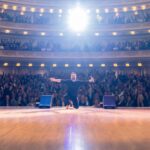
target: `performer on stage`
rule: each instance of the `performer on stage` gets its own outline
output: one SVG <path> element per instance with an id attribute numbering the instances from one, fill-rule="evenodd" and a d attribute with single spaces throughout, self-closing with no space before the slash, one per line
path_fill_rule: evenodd
<path id="1" fill-rule="evenodd" d="M 65 79 L 67 80 L 62 79 L 50 78 L 50 81 L 58 83 L 66 83 L 68 86 L 68 95 L 69 105 L 70 105 L 74 104 L 73 105 L 77 110 L 79 107 L 79 101 L 77 97 L 77 94 L 79 86 L 81 86 L 81 84 L 89 83 L 93 83 L 94 82 L 94 78 L 91 76 L 89 80 L 85 81 L 79 80 L 77 80 L 77 74 L 74 72 L 72 72 L 71 75 L 71 79 Z"/>

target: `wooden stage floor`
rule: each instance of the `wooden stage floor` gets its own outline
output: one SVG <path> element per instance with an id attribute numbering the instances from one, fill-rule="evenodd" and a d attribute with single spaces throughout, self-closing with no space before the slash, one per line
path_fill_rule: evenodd
<path id="1" fill-rule="evenodd" d="M 89 107 L 81 107 L 77 110 L 67 110 L 64 108 L 38 109 L 32 108 L 0 108 L 0 150 L 150 150 L 150 109 L 147 108 L 143 109 L 121 109 L 107 110 Z"/>

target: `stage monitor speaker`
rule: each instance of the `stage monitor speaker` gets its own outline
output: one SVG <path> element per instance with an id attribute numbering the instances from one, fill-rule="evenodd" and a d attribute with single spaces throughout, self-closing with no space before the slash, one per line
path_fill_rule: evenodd
<path id="1" fill-rule="evenodd" d="M 42 95 L 40 98 L 39 108 L 50 108 L 51 104 L 52 96 L 50 95 Z"/>
<path id="2" fill-rule="evenodd" d="M 103 108 L 116 108 L 116 105 L 115 96 L 109 95 L 105 95 L 103 98 Z"/>

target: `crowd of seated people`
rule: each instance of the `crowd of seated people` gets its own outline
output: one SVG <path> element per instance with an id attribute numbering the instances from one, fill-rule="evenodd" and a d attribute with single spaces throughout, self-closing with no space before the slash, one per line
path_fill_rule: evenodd
<path id="1" fill-rule="evenodd" d="M 137 107 L 150 106 L 150 75 L 144 75 L 132 73 L 129 74 L 125 73 L 118 73 L 111 71 L 101 71 L 96 69 L 92 69 L 94 70 L 77 71 L 78 79 L 83 80 L 87 80 L 90 75 L 94 76 L 95 82 L 91 84 L 90 82 L 87 87 L 87 85 L 81 84 L 78 90 L 78 97 L 81 106 L 92 106 L 99 107 L 104 95 L 114 95 L 116 98 L 116 102 L 117 106 L 124 107 Z M 64 79 L 69 79 L 70 75 L 70 72 L 62 69 L 52 71 L 48 73 L 43 75 L 35 74 L 24 73 L 14 74 L 4 74 L 0 75 L 0 106 L 34 106 L 39 100 L 41 95 L 47 94 L 53 95 L 53 101 L 52 106 L 65 106 L 67 98 L 67 91 L 68 87 L 67 83 L 58 83 L 50 82 L 49 78 L 54 77 Z"/>
<path id="2" fill-rule="evenodd" d="M 60 23 L 61 20 L 61 24 L 65 23 L 66 18 L 66 14 L 62 14 L 62 17 L 56 13 L 57 14 L 43 13 L 44 14 L 38 13 L 25 13 L 27 12 L 21 13 L 18 11 L 7 10 L 1 9 L 0 12 L 0 20 L 14 22 L 19 23 L 38 24 L 55 24 Z M 101 13 L 97 15 L 93 16 L 92 14 L 90 17 L 91 23 L 102 24 L 118 24 L 137 23 L 146 22 L 150 21 L 150 10 L 145 10 L 141 11 L 134 11 L 128 12 L 110 13 Z"/>
<path id="3" fill-rule="evenodd" d="M 28 39 L 22 40 L 24 39 L 14 38 L 3 38 L 1 39 L 0 40 L 0 50 L 17 50 L 36 51 L 51 51 L 56 52 L 54 51 L 62 52 L 69 51 L 73 52 L 80 51 L 89 51 L 87 52 L 94 51 L 125 51 L 144 50 L 150 50 L 150 39 L 140 40 L 135 40 L 117 41 L 108 41 L 110 42 L 105 41 L 107 40 L 94 43 L 95 44 L 90 43 L 90 45 L 85 43 L 81 45 L 79 45 L 83 42 L 79 42 L 81 43 L 79 44 L 72 45 L 74 44 L 69 45 L 69 41 L 66 47 L 65 48 L 63 43 L 63 47 L 61 43 L 57 43 L 57 41 L 53 42 L 52 42 L 49 40 L 42 40 Z"/>

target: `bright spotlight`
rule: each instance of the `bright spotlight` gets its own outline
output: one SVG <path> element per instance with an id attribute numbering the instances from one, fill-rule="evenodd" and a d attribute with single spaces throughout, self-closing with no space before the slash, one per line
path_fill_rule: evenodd
<path id="1" fill-rule="evenodd" d="M 71 9 L 71 11 L 69 13 L 68 20 L 68 24 L 70 29 L 77 32 L 82 31 L 84 31 L 86 29 L 88 22 L 88 14 L 85 12 L 87 11 L 79 7 L 75 7 L 77 8 Z"/>

